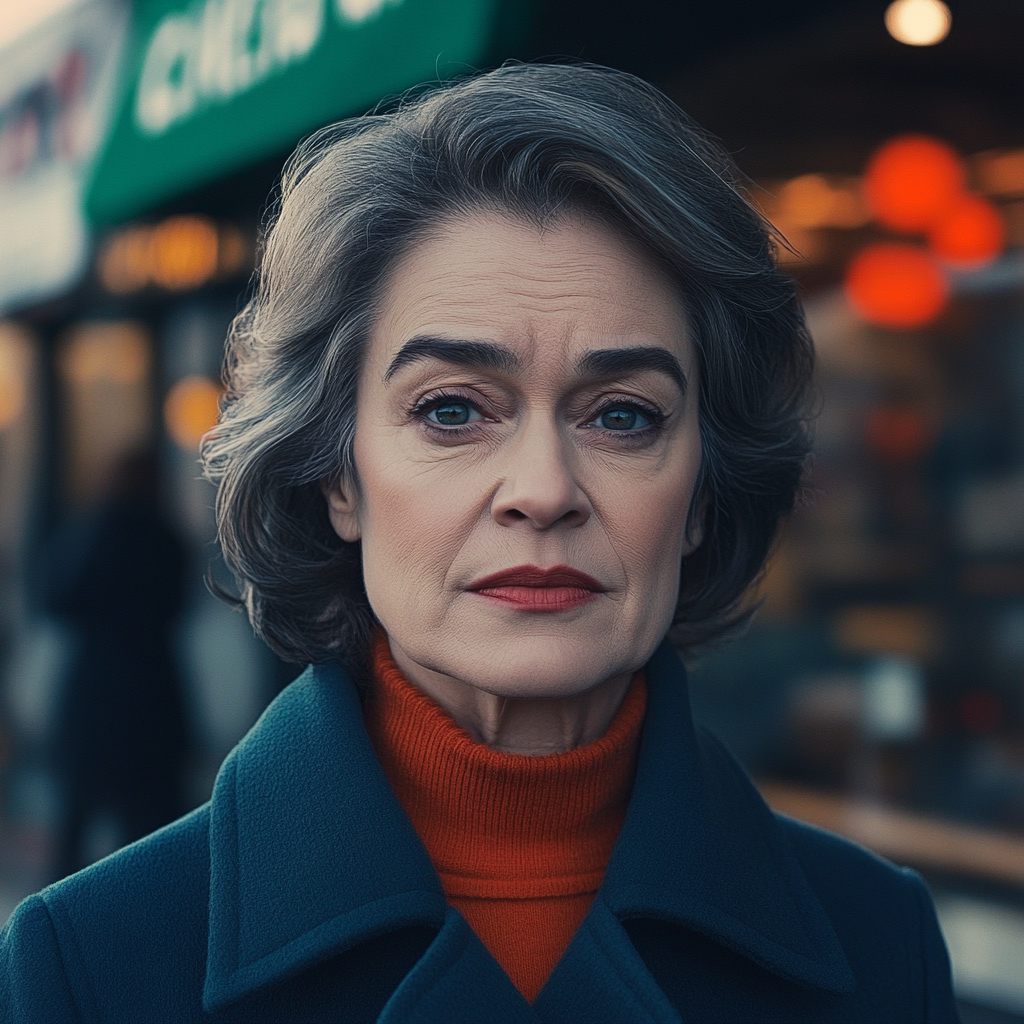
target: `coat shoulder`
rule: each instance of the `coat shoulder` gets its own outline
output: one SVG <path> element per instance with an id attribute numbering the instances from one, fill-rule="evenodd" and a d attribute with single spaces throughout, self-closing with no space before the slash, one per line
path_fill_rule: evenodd
<path id="1" fill-rule="evenodd" d="M 209 809 L 207 805 L 98 863 L 31 896 L 16 909 L 0 938 L 0 1021 L 124 1019 L 197 1019 L 206 965 L 209 877 Z"/>
<path id="2" fill-rule="evenodd" d="M 900 868 L 856 844 L 834 834 L 776 813 L 775 819 L 788 840 L 807 879 L 834 926 L 856 976 L 880 979 L 896 975 L 914 982 L 916 1005 L 923 1007 L 923 1019 L 930 1021 L 957 1021 L 952 988 L 951 965 L 930 892 L 922 878 L 910 868 Z"/>
<path id="3" fill-rule="evenodd" d="M 957 1021 L 949 959 L 930 894 L 922 878 L 915 871 L 897 866 L 853 842 L 819 828 L 770 810 L 738 762 L 716 736 L 701 728 L 696 732 L 706 775 L 715 792 L 741 794 L 735 812 L 760 819 L 775 848 L 775 856 L 793 864 L 806 887 L 804 897 L 816 900 L 837 938 L 855 980 L 853 1003 L 859 1005 L 860 1019 L 900 1019 L 942 1022 Z"/>
<path id="4" fill-rule="evenodd" d="M 696 732 L 707 771 L 718 779 L 728 778 L 741 790 L 747 790 L 746 812 L 755 804 L 770 817 L 799 864 L 803 874 L 838 930 L 845 926 L 867 926 L 872 917 L 883 916 L 890 927 L 893 920 L 901 920 L 909 926 L 918 920 L 922 903 L 931 910 L 931 898 L 920 876 L 912 870 L 899 867 L 859 845 L 836 834 L 769 809 L 740 764 L 718 737 L 703 727 Z"/>
<path id="5" fill-rule="evenodd" d="M 858 844 L 826 830 L 774 811 L 773 816 L 801 865 L 808 880 L 820 895 L 830 895 L 836 887 L 835 880 L 841 877 L 851 900 L 861 902 L 866 897 L 890 909 L 893 898 L 914 904 L 923 885 L 917 873 L 895 865 Z"/>

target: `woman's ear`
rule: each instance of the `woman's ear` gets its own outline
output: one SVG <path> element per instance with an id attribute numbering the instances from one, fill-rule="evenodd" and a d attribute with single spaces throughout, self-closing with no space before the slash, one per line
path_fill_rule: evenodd
<path id="1" fill-rule="evenodd" d="M 332 526 L 339 537 L 346 542 L 356 542 L 362 537 L 358 514 L 358 497 L 356 488 L 345 479 L 321 482 L 321 490 L 327 502 L 329 518 Z"/>

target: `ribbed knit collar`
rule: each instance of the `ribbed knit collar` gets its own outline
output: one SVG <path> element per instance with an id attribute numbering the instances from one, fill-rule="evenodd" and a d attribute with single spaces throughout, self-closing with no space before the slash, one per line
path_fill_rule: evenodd
<path id="1" fill-rule="evenodd" d="M 364 709 L 368 732 L 389 781 L 422 840 L 449 895 L 520 899 L 597 891 L 629 804 L 646 701 L 644 673 L 637 673 L 607 733 L 597 741 L 563 753 L 534 756 L 496 752 L 469 736 L 437 703 L 406 680 L 391 657 L 386 638 L 379 637 L 373 652 L 374 686 Z"/>

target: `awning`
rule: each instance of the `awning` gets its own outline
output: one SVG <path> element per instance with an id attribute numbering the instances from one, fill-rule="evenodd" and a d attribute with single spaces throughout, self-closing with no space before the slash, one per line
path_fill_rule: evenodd
<path id="1" fill-rule="evenodd" d="M 86 212 L 94 224 L 125 220 L 170 197 L 294 144 L 302 135 L 323 124 L 365 110 L 382 98 L 419 83 L 469 70 L 489 54 L 501 0 L 197 0 L 144 0 L 136 5 L 124 98 L 105 149 L 95 167 L 86 198 Z"/>

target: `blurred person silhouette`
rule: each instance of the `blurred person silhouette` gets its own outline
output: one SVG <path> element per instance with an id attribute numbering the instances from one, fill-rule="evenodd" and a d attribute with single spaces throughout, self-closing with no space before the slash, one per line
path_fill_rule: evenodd
<path id="1" fill-rule="evenodd" d="M 75 629 L 75 651 L 58 691 L 52 740 L 52 764 L 62 787 L 62 814 L 56 837 L 54 875 L 61 878 L 84 867 L 92 857 L 87 847 L 90 831 L 106 820 L 115 824 L 117 845 L 132 842 L 182 814 L 181 775 L 188 744 L 185 698 L 172 648 L 171 629 L 182 608 L 187 560 L 185 546 L 160 513 L 157 502 L 158 474 L 155 452 L 144 450 L 125 454 L 114 467 L 104 499 L 90 513 L 70 518 L 53 536 L 44 561 L 42 602 L 46 611 Z"/>

